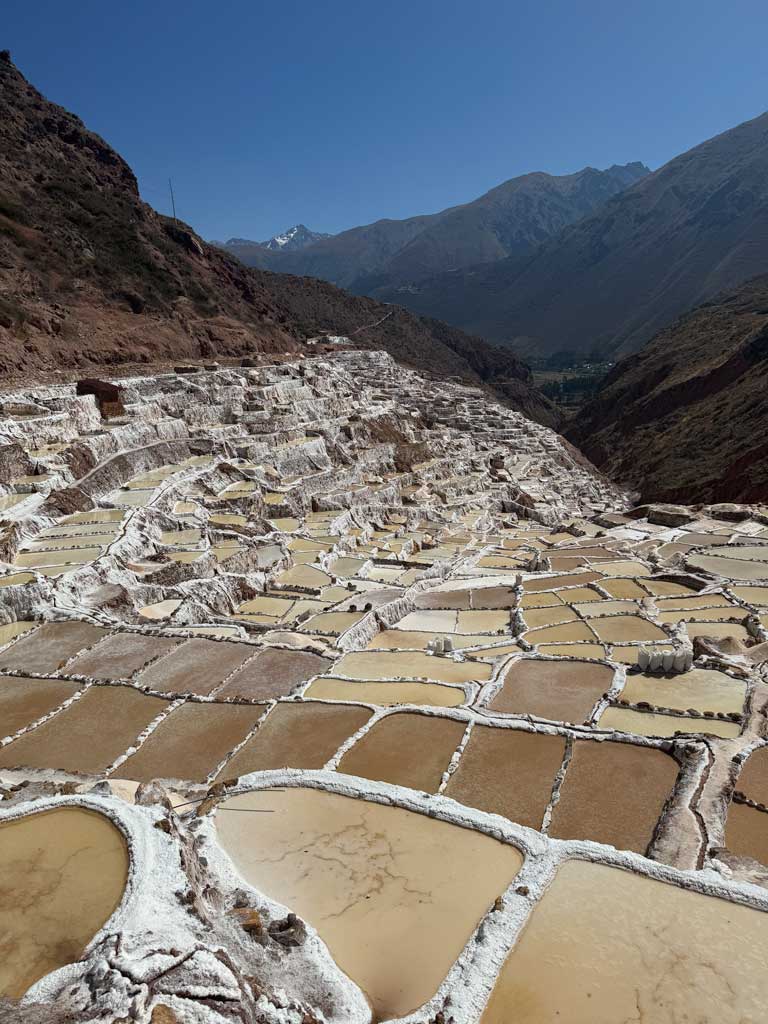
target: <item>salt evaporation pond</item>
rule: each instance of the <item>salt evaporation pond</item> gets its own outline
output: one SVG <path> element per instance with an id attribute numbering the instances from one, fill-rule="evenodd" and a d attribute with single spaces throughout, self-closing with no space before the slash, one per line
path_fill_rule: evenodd
<path id="1" fill-rule="evenodd" d="M 505 964 L 480 1024 L 617 1024 L 621 1022 L 647 1022 L 651 1024 L 755 1024 L 765 1020 L 764 966 L 768 955 L 768 914 L 606 866 L 573 860 L 563 865 L 529 920 Z"/>
<path id="2" fill-rule="evenodd" d="M 88 943 L 116 909 L 125 889 L 129 861 L 126 843 L 121 833 L 106 816 L 78 808 L 69 807 L 29 815 L 0 825 L 0 995 L 18 998 L 36 981 L 51 971 L 79 959 Z"/>
<path id="3" fill-rule="evenodd" d="M 217 836 L 243 877 L 256 888 L 293 910 L 316 928 L 339 966 L 366 992 L 378 1021 L 416 1009 L 434 994 L 480 920 L 519 871 L 523 859 L 517 849 L 479 833 L 411 811 L 312 789 L 287 789 L 282 792 L 263 791 L 236 796 L 222 804 L 216 815 Z M 273 811 L 268 814 L 227 813 L 228 809 Z"/>

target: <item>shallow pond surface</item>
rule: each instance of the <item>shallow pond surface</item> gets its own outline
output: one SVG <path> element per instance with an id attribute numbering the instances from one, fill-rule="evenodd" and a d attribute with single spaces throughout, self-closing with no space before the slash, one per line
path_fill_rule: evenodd
<path id="1" fill-rule="evenodd" d="M 421 652 L 365 651 L 347 653 L 333 667 L 337 674 L 365 680 L 380 680 L 405 678 L 435 680 L 439 682 L 460 683 L 476 680 L 487 680 L 493 672 L 490 665 L 470 661 L 458 662 L 448 657 L 434 657 Z"/>
<path id="2" fill-rule="evenodd" d="M 518 850 L 482 834 L 403 809 L 310 789 L 287 789 L 281 793 L 267 792 L 240 795 L 225 802 L 216 814 L 217 836 L 245 880 L 291 909 L 316 927 L 339 966 L 366 992 L 378 1021 L 414 1010 L 433 995 L 483 915 L 518 873 L 523 860 Z M 227 808 L 274 811 L 268 814 L 227 813 Z"/>
<path id="3" fill-rule="evenodd" d="M 49 972 L 78 959 L 89 942 L 118 906 L 124 891 L 128 870 L 128 853 L 124 837 L 106 816 L 76 808 L 63 808 L 53 811 L 39 812 L 14 821 L 0 823 L 0 994 L 18 998 L 36 981 Z"/>
<path id="4" fill-rule="evenodd" d="M 695 709 L 727 713 L 731 712 L 742 713 L 747 683 L 721 672 L 703 669 L 693 669 L 669 679 L 640 674 L 628 675 L 621 697 L 631 703 L 645 701 L 655 706 L 677 710 Z"/>
<path id="5" fill-rule="evenodd" d="M 466 727 L 465 722 L 417 713 L 403 712 L 390 715 L 375 724 L 342 758 L 337 769 L 341 772 L 430 792 L 436 792 L 453 754 L 463 737 Z"/>
<path id="6" fill-rule="evenodd" d="M 549 829 L 551 837 L 567 839 L 588 839 L 645 854 L 666 800 L 673 790 L 678 774 L 678 764 L 672 757 L 659 750 L 626 743 L 577 740 L 560 789 L 560 798 L 554 808 Z"/>
<path id="7" fill-rule="evenodd" d="M 304 696 L 323 700 L 344 701 L 360 701 L 381 706 L 391 706 L 399 704 L 419 704 L 427 706 L 453 707 L 462 704 L 465 699 L 463 689 L 430 683 L 381 681 L 353 681 L 330 678 L 315 679 L 305 692 Z"/>
<path id="8" fill-rule="evenodd" d="M 688 564 L 694 569 L 698 568 L 727 578 L 739 580 L 757 580 L 768 579 L 768 564 L 764 561 L 750 561 L 745 559 L 701 553 L 692 555 L 687 560 Z"/>
<path id="9" fill-rule="evenodd" d="M 653 1024 L 755 1024 L 765 1019 L 764 965 L 768 954 L 768 914 L 613 868 L 573 860 L 563 865 L 534 912 L 505 964 L 482 1019 L 482 1024 L 614 1024 L 634 1022 Z"/>
<path id="10" fill-rule="evenodd" d="M 503 686 L 490 703 L 489 710 L 509 714 L 526 714 L 557 721 L 581 723 L 588 719 L 596 702 L 612 686 L 614 673 L 610 667 L 583 661 L 552 661 L 540 659 L 519 659 L 510 665 L 504 676 Z"/>
<path id="11" fill-rule="evenodd" d="M 687 717 L 686 716 L 648 713 L 620 707 L 608 707 L 601 716 L 597 724 L 600 729 L 609 729 L 652 737 L 671 737 L 678 733 L 698 733 L 729 738 L 737 737 L 741 731 L 741 724 L 714 719 Z"/>

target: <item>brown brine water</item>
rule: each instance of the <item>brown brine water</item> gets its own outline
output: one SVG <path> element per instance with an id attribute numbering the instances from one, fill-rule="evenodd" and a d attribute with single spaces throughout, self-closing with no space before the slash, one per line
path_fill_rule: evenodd
<path id="1" fill-rule="evenodd" d="M 486 911 L 507 887 L 522 865 L 522 855 L 514 848 L 482 834 L 400 808 L 310 789 L 287 789 L 281 793 L 266 791 L 234 797 L 223 804 L 216 814 L 217 835 L 242 876 L 256 888 L 293 910 L 316 928 L 339 966 L 364 990 L 372 1005 L 376 1021 L 413 1011 L 433 995 Z M 230 809 L 272 811 L 268 814 L 229 813 Z"/>
<path id="2" fill-rule="evenodd" d="M 118 906 L 126 885 L 129 861 L 126 843 L 121 833 L 106 816 L 78 808 L 69 808 L 40 812 L 9 822 L 0 823 L 0 995 L 18 998 L 36 981 L 51 971 L 78 959 L 89 942 Z"/>

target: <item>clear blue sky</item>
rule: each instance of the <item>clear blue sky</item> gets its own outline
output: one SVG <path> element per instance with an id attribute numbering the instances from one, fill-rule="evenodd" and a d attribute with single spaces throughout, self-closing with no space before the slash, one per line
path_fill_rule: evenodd
<path id="1" fill-rule="evenodd" d="M 173 177 L 179 214 L 207 238 L 264 238 L 301 220 L 316 230 L 335 231 L 380 218 L 431 212 L 472 198 L 508 178 L 534 169 L 557 173 L 639 159 L 656 168 L 679 152 L 768 108 L 768 0 L 539 0 L 522 3 L 511 0 L 207 0 L 70 0 L 2 0 L 0 47 L 8 47 L 21 70 L 48 97 L 74 111 L 122 153 L 136 171 L 144 197 L 160 210 L 168 211 L 167 178 Z"/>

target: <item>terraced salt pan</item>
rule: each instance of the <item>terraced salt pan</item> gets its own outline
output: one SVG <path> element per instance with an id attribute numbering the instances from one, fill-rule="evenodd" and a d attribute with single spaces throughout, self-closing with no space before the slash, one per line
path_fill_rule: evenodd
<path id="1" fill-rule="evenodd" d="M 106 523 L 115 523 L 121 521 L 124 516 L 120 510 L 110 509 L 92 509 L 94 510 L 73 513 L 61 520 L 59 526 L 67 526 L 73 524 Z"/>
<path id="2" fill-rule="evenodd" d="M 768 545 L 756 545 L 737 544 L 728 546 L 728 555 L 734 559 L 768 561 Z M 703 553 L 708 554 L 705 550 Z"/>
<path id="3" fill-rule="evenodd" d="M 13 564 L 21 567 L 34 568 L 53 566 L 80 565 L 94 560 L 100 556 L 102 549 L 97 547 L 60 549 L 51 551 L 22 551 L 15 556 Z"/>
<path id="4" fill-rule="evenodd" d="M 89 942 L 118 906 L 125 888 L 128 872 L 128 852 L 124 837 L 107 817 L 77 808 L 61 808 L 56 810 L 40 812 L 9 821 L 0 819 L 0 996 L 19 998 L 36 981 L 49 972 L 79 959 Z"/>
<path id="5" fill-rule="evenodd" d="M 621 698 L 629 703 L 647 702 L 655 706 L 679 710 L 695 709 L 726 713 L 742 713 L 746 691 L 745 682 L 718 671 L 694 668 L 686 673 L 668 679 L 639 674 L 628 675 Z"/>
<path id="6" fill-rule="evenodd" d="M 760 746 L 752 752 L 741 769 L 736 781 L 736 790 L 744 794 L 756 802 L 764 804 L 768 803 L 768 747 Z"/>
<path id="7" fill-rule="evenodd" d="M 742 620 L 747 613 L 745 609 L 730 605 L 725 606 L 694 609 L 680 609 L 660 612 L 658 619 L 661 623 L 673 624 L 682 621 L 696 620 L 698 622 L 723 622 L 731 620 Z"/>
<path id="8" fill-rule="evenodd" d="M 462 683 L 472 681 L 483 681 L 490 678 L 493 669 L 489 665 L 472 661 L 455 661 L 448 657 L 435 657 L 419 652 L 402 652 L 392 651 L 372 652 L 364 651 L 345 654 L 334 666 L 334 672 L 339 675 L 362 680 L 419 679 L 450 683 Z"/>
<path id="9" fill-rule="evenodd" d="M 339 635 L 354 625 L 366 614 L 362 612 L 329 612 L 316 615 L 305 621 L 300 627 L 302 632 L 318 632 Z"/>
<path id="10" fill-rule="evenodd" d="M 567 575 L 545 576 L 526 579 L 523 584 L 525 594 L 554 590 L 558 588 L 583 587 L 602 580 L 601 573 L 589 571 L 585 572 L 578 572 Z M 568 601 L 568 594 L 563 591 L 562 597 Z"/>
<path id="11" fill-rule="evenodd" d="M 21 736 L 0 750 L 0 767 L 36 767 L 94 774 L 101 773 L 121 755 L 156 717 L 168 707 L 168 701 L 143 694 L 129 687 L 93 686 L 74 702 L 47 721 Z"/>
<path id="12" fill-rule="evenodd" d="M 611 615 L 624 613 L 631 614 L 637 611 L 638 607 L 636 603 L 628 600 L 624 601 L 616 600 L 605 599 L 598 601 L 586 601 L 577 605 L 571 600 L 571 606 L 576 608 L 580 614 L 589 618 L 606 615 Z"/>
<path id="13" fill-rule="evenodd" d="M 729 589 L 735 596 L 754 606 L 768 606 L 768 587 L 750 586 L 734 586 Z"/>
<path id="14" fill-rule="evenodd" d="M 549 834 L 557 838 L 588 839 L 645 854 L 665 803 L 672 791 L 678 775 L 678 766 L 674 759 L 660 750 L 623 743 L 577 740 L 560 789 L 559 799 L 553 810 Z"/>
<path id="15" fill-rule="evenodd" d="M 640 600 L 647 597 L 648 593 L 633 580 L 629 579 L 618 578 L 613 580 L 609 579 L 601 580 L 600 585 L 612 598 L 623 600 Z"/>
<path id="16" fill-rule="evenodd" d="M 399 650 L 426 650 L 432 642 L 443 637 L 444 633 L 408 631 L 394 628 L 377 633 L 368 644 L 366 649 L 372 651 Z M 488 634 L 458 634 L 451 634 L 453 648 L 457 650 L 487 644 L 495 638 Z"/>
<path id="17" fill-rule="evenodd" d="M 329 660 L 309 651 L 289 650 L 278 648 L 266 648 L 256 651 L 253 657 L 234 673 L 217 693 L 218 699 L 238 698 L 252 700 L 272 699 L 289 694 L 300 683 L 327 670 L 331 664 Z"/>
<path id="18" fill-rule="evenodd" d="M 740 735 L 741 728 L 740 724 L 713 719 L 689 717 L 642 712 L 620 707 L 609 707 L 602 714 L 598 723 L 599 728 L 653 737 L 671 737 L 678 733 L 699 733 L 730 738 Z"/>
<path id="19" fill-rule="evenodd" d="M 46 674 L 55 672 L 70 659 L 83 649 L 97 643 L 108 631 L 85 622 L 70 621 L 43 624 L 31 635 L 18 640 L 13 646 L 0 654 L 0 667 L 19 671 Z"/>
<path id="20" fill-rule="evenodd" d="M 120 528 L 120 521 L 116 522 L 111 530 L 106 522 L 86 523 L 71 523 L 67 525 L 65 520 L 62 524 L 43 530 L 37 535 L 41 538 L 61 538 L 68 539 L 76 537 L 106 536 L 112 538 L 118 535 Z"/>
<path id="21" fill-rule="evenodd" d="M 556 721 L 579 723 L 587 721 L 597 700 L 613 685 L 614 669 L 586 661 L 559 661 L 520 659 L 511 663 L 503 678 L 503 686 L 487 707 L 495 713 L 526 714 Z"/>
<path id="22" fill-rule="evenodd" d="M 219 777 L 227 779 L 257 771 L 283 768 L 320 769 L 329 761 L 346 740 L 361 728 L 370 719 L 371 711 L 365 708 L 334 705 L 307 701 L 300 703 L 283 703 L 276 706 L 263 721 L 256 732 L 234 755 L 221 770 Z"/>
<path id="23" fill-rule="evenodd" d="M 338 766 L 340 772 L 429 792 L 436 792 L 453 754 L 461 742 L 466 728 L 465 723 L 416 713 L 400 712 L 389 716 L 378 722 L 344 754 Z"/>
<path id="24" fill-rule="evenodd" d="M 742 857 L 748 857 L 763 864 L 768 863 L 768 814 L 764 811 L 734 801 L 729 805 L 726 826 L 725 845 L 730 852 Z"/>
<path id="25" fill-rule="evenodd" d="M 136 752 L 118 766 L 119 777 L 146 783 L 154 778 L 181 779 L 202 782 L 208 777 L 232 749 L 244 740 L 263 712 L 262 707 L 209 703 L 187 703 L 173 711 L 153 730 Z"/>
<path id="26" fill-rule="evenodd" d="M 584 621 L 571 621 L 562 624 L 546 627 L 531 629 L 525 634 L 525 640 L 531 644 L 539 644 L 582 641 L 595 641 L 595 635 Z"/>
<path id="27" fill-rule="evenodd" d="M 597 566 L 601 574 L 612 576 L 645 577 L 651 575 L 651 569 L 640 561 L 628 559 L 630 560 L 618 560 L 613 562 L 605 561 L 600 561 Z"/>
<path id="28" fill-rule="evenodd" d="M 372 1005 L 375 1019 L 384 1020 L 416 1009 L 433 995 L 479 921 L 521 868 L 522 858 L 516 849 L 476 832 L 403 809 L 313 790 L 291 788 L 279 793 L 267 791 L 237 796 L 223 803 L 216 816 L 217 837 L 246 881 L 306 919 L 316 928 L 339 966 L 364 990 Z M 267 814 L 227 813 L 227 809 L 273 811 Z"/>
<path id="29" fill-rule="evenodd" d="M 730 602 L 723 594 L 707 594 L 700 596 L 686 596 L 662 598 L 658 598 L 655 603 L 660 612 L 664 613 L 675 610 L 680 612 L 684 612 L 689 609 L 714 609 L 729 608 L 738 613 L 739 607 Z M 698 617 L 693 615 L 690 617 Z"/>
<path id="30" fill-rule="evenodd" d="M 0 625 L 0 647 L 5 645 L 16 638 L 30 631 L 37 624 L 33 621 L 29 620 L 22 620 Z"/>
<path id="31" fill-rule="evenodd" d="M 21 677 L 0 676 L 0 739 L 12 735 L 46 715 L 72 697 L 79 690 L 79 684 L 55 680 L 26 679 Z"/>
<path id="32" fill-rule="evenodd" d="M 544 591 L 537 593 L 531 593 L 525 592 L 522 601 L 522 606 L 525 613 L 528 609 L 551 608 L 563 605 L 565 603 L 556 591 Z"/>
<path id="33" fill-rule="evenodd" d="M 170 617 L 180 606 L 182 602 L 178 600 L 170 599 L 158 602 L 140 608 L 138 613 L 140 617 L 151 621 L 162 620 Z"/>
<path id="34" fill-rule="evenodd" d="M 502 815 L 515 822 L 536 829 L 541 829 L 545 811 L 551 798 L 555 776 L 561 767 L 565 750 L 564 737 L 529 733 L 520 730 L 491 728 L 478 724 L 472 731 L 456 770 L 449 780 L 444 794 L 460 802 L 487 812 Z"/>
<path id="35" fill-rule="evenodd" d="M 183 643 L 155 662 L 139 674 L 136 680 L 137 685 L 162 693 L 190 693 L 207 696 L 214 690 L 231 674 L 253 656 L 255 649 L 245 644 L 223 643 L 203 638 L 194 638 Z"/>
<path id="36" fill-rule="evenodd" d="M 655 642 L 667 640 L 667 634 L 657 626 L 639 616 L 623 615 L 592 619 L 588 622 L 601 641 L 608 643 L 615 643 L 639 641 Z"/>
<path id="37" fill-rule="evenodd" d="M 14 573 L 1 577 L 0 578 L 0 589 L 9 586 L 23 585 L 33 581 L 35 577 L 32 573 L 25 573 Z"/>
<path id="38" fill-rule="evenodd" d="M 536 608 L 525 607 L 524 614 L 525 622 L 529 630 L 550 626 L 571 621 L 578 621 L 578 615 L 570 606 L 560 604 L 555 606 Z"/>
<path id="39" fill-rule="evenodd" d="M 102 680 L 121 679 L 128 679 L 151 661 L 168 654 L 180 645 L 181 640 L 147 635 L 116 632 L 106 637 L 90 650 L 80 655 L 67 663 L 66 670 L 68 674 L 82 675 Z"/>
<path id="40" fill-rule="evenodd" d="M 599 659 L 604 659 L 606 655 L 604 647 L 595 643 L 566 643 L 562 644 L 554 643 L 543 644 L 538 647 L 539 653 L 560 657 Z"/>
<path id="41" fill-rule="evenodd" d="M 396 626 L 397 630 L 443 632 L 452 633 L 456 631 L 458 612 L 453 610 L 420 610 L 408 614 L 398 621 Z"/>
<path id="42" fill-rule="evenodd" d="M 373 682 L 369 681 L 358 681 L 354 682 L 329 677 L 315 680 L 306 690 L 304 696 L 310 698 L 339 701 L 359 701 L 380 706 L 391 706 L 401 704 L 411 704 L 441 707 L 452 707 L 462 705 L 465 700 L 464 691 L 458 688 L 428 683 L 405 683 L 390 681 Z"/>
<path id="43" fill-rule="evenodd" d="M 742 624 L 730 622 L 725 623 L 719 622 L 686 621 L 686 628 L 688 635 L 692 638 L 699 636 L 724 637 L 735 637 L 739 639 L 746 640 L 750 637 L 746 628 Z"/>
<path id="44" fill-rule="evenodd" d="M 768 953 L 768 914 L 606 866 L 571 860 L 560 867 L 555 879 L 536 908 L 506 962 L 482 1019 L 482 1024 L 555 1024 L 615 1024 L 633 1021 L 655 1024 L 756 1024 L 764 1017 L 763 964 Z"/>
<path id="45" fill-rule="evenodd" d="M 717 555 L 693 554 L 688 557 L 687 564 L 694 569 L 701 569 L 707 572 L 735 580 L 763 580 L 768 578 L 768 563 L 764 561 L 749 561 L 745 559 Z"/>

